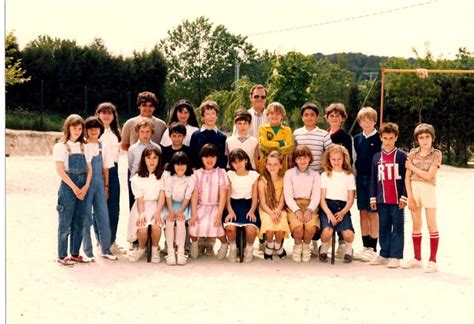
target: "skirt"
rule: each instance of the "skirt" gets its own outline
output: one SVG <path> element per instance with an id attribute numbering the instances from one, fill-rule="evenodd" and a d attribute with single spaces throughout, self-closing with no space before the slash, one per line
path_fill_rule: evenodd
<path id="1" fill-rule="evenodd" d="M 142 227 L 138 227 L 136 224 L 139 214 L 137 206 L 137 202 L 134 203 L 130 212 L 128 227 L 127 241 L 132 242 L 137 241 L 137 232 L 139 228 L 146 228 L 154 223 L 154 221 L 152 218 L 157 209 L 158 201 L 156 200 L 144 200 L 144 212 L 146 219 L 146 224 Z"/>
<path id="2" fill-rule="evenodd" d="M 265 212 L 260 208 L 259 213 L 261 221 L 261 227 L 259 233 L 259 239 L 263 239 L 263 235 L 266 234 L 266 231 L 274 231 L 272 232 L 283 231 L 284 233 L 284 238 L 289 238 L 290 230 L 287 217 L 287 213 L 284 209 L 280 215 L 280 221 L 277 223 L 273 222 L 271 216 Z"/>
<path id="3" fill-rule="evenodd" d="M 218 226 L 214 225 L 214 219 L 218 210 L 218 204 L 198 204 L 197 209 L 197 223 L 193 226 L 190 225 L 188 229 L 189 231 L 189 235 L 195 237 L 221 237 L 225 235 L 222 225 Z"/>
<path id="4" fill-rule="evenodd" d="M 229 214 L 226 209 L 223 214 L 222 221 L 224 228 L 229 225 L 238 226 L 245 226 L 249 225 L 254 226 L 258 229 L 260 228 L 261 224 L 260 218 L 258 210 L 255 211 L 256 220 L 257 221 L 253 222 L 245 216 L 251 208 L 252 203 L 252 199 L 233 199 L 232 197 L 230 202 L 233 210 L 236 216 L 236 219 L 230 222 L 224 223 L 225 218 Z"/>
<path id="5" fill-rule="evenodd" d="M 190 210 L 191 208 L 189 203 L 188 206 L 184 211 L 185 221 L 188 221 L 191 217 L 191 212 Z M 181 208 L 182 202 L 179 202 L 172 200 L 172 205 L 173 209 L 175 212 Z M 166 205 L 164 209 L 163 208 L 163 212 L 162 219 L 165 224 L 168 214 L 168 209 Z"/>

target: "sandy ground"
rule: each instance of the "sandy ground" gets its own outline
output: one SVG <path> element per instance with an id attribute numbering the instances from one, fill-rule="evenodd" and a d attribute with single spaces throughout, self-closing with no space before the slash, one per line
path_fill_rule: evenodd
<path id="1" fill-rule="evenodd" d="M 457 169 L 443 166 L 439 173 L 439 228 L 441 238 L 438 259 L 440 271 L 434 274 L 426 274 L 421 270 L 390 269 L 356 261 L 348 266 L 337 260 L 335 265 L 323 264 L 313 258 L 309 264 L 296 264 L 290 259 L 265 262 L 259 254 L 251 264 L 233 264 L 210 257 L 203 257 L 183 267 L 146 263 L 130 264 L 123 256 L 116 262 L 99 259 L 95 264 L 79 265 L 69 269 L 56 263 L 57 239 L 57 215 L 55 208 L 59 180 L 50 156 L 38 156 L 22 157 L 12 156 L 6 158 L 6 318 L 8 323 L 143 323 L 168 321 L 177 322 L 264 322 L 368 322 L 461 322 L 472 323 L 473 273 L 472 243 L 473 209 L 469 204 L 473 198 L 474 170 Z M 122 210 L 118 234 L 118 243 L 125 247 L 126 227 L 128 219 L 126 185 L 126 156 L 122 154 L 119 167 L 122 187 L 121 204 Z M 412 257 L 411 218 L 407 211 L 405 235 L 405 257 Z M 425 261 L 429 251 L 427 235 L 424 228 L 423 255 Z M 357 232 L 359 228 L 358 214 L 353 207 L 353 222 Z M 361 249 L 360 234 L 356 233 L 355 250 Z M 292 241 L 287 239 L 285 246 L 288 253 L 292 252 Z"/>

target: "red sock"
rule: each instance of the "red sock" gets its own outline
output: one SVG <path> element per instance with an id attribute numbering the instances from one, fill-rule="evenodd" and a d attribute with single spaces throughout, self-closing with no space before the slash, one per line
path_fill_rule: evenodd
<path id="1" fill-rule="evenodd" d="M 436 262 L 436 257 L 438 248 L 439 240 L 439 232 L 431 232 L 430 235 L 430 247 L 431 251 L 430 253 L 430 257 L 429 261 L 430 261 Z"/>
<path id="2" fill-rule="evenodd" d="M 416 260 L 421 260 L 421 248 L 422 234 L 420 233 L 412 233 L 412 237 L 414 249 L 414 256 Z"/>

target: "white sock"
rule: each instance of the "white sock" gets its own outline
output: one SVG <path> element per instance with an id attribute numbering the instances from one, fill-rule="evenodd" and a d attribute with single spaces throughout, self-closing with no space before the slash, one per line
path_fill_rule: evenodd
<path id="1" fill-rule="evenodd" d="M 275 241 L 275 250 L 277 253 L 279 255 L 283 253 L 283 247 L 281 243 L 276 243 Z"/>
<path id="2" fill-rule="evenodd" d="M 236 249 L 237 248 L 236 245 L 236 241 L 230 242 L 231 241 L 228 242 L 230 247 Z"/>
<path id="3" fill-rule="evenodd" d="M 268 241 L 265 246 L 265 254 L 273 254 L 274 242 L 269 243 Z"/>
<path id="4" fill-rule="evenodd" d="M 329 249 L 329 242 L 321 242 L 321 248 L 320 252 L 323 253 L 327 253 Z"/>
<path id="5" fill-rule="evenodd" d="M 352 255 L 352 243 L 345 242 L 345 254 Z"/>

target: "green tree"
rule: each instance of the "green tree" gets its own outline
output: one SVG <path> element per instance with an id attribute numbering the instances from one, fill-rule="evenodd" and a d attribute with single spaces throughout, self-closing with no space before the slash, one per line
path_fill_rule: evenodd
<path id="1" fill-rule="evenodd" d="M 27 82 L 31 78 L 26 76 L 26 71 L 22 69 L 21 65 L 21 60 L 18 55 L 19 49 L 16 37 L 13 31 L 10 31 L 5 38 L 5 82 L 7 87 L 17 84 L 21 84 Z"/>
<path id="2" fill-rule="evenodd" d="M 243 64 L 254 61 L 257 54 L 253 46 L 247 42 L 246 37 L 231 34 L 223 25 L 214 26 L 206 17 L 200 17 L 193 21 L 185 20 L 173 30 L 168 31 L 168 36 L 159 43 L 162 48 L 169 67 L 169 76 L 167 86 L 167 93 L 172 101 L 185 97 L 189 99 L 197 105 L 213 90 L 230 90 L 235 79 L 234 67 L 236 62 Z"/>

